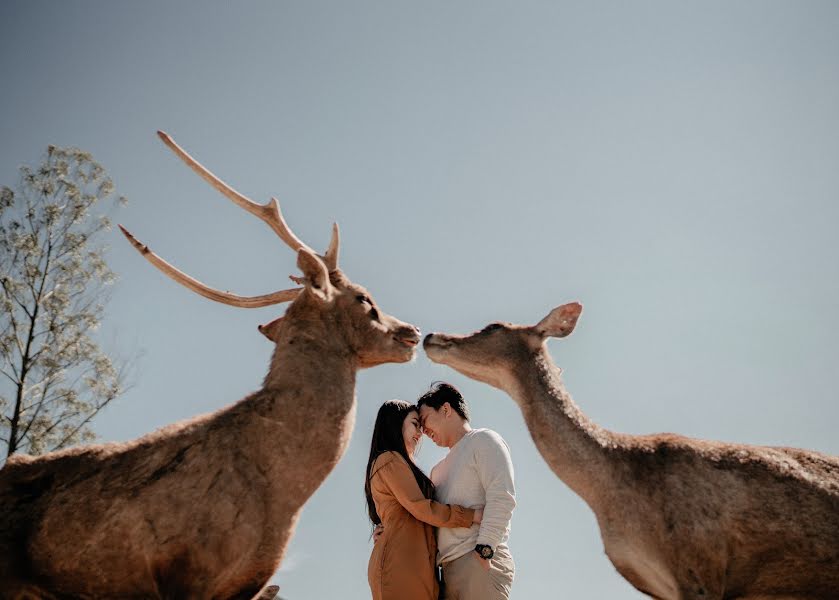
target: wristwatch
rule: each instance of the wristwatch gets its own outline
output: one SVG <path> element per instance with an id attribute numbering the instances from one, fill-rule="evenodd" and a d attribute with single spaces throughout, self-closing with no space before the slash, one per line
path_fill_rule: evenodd
<path id="1" fill-rule="evenodd" d="M 481 558 L 488 560 L 493 558 L 494 554 L 494 550 L 490 545 L 479 544 L 475 546 L 475 550 Z"/>

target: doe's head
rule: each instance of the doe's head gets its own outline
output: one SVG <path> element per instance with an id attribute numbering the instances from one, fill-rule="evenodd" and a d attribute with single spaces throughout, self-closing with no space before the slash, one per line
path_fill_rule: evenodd
<path id="1" fill-rule="evenodd" d="M 526 326 L 500 322 L 491 323 L 479 331 L 465 335 L 456 335 L 440 333 L 431 333 L 424 339 L 423 346 L 426 353 L 433 362 L 446 365 L 471 378 L 501 389 L 505 389 L 505 384 L 523 361 L 531 359 L 534 354 L 543 350 L 545 342 L 549 337 L 565 337 L 573 331 L 582 310 L 581 303 L 573 302 L 556 307 L 536 325 Z"/>

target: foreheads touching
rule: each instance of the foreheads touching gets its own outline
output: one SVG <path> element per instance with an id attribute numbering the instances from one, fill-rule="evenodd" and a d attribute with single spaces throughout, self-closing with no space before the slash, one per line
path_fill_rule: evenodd
<path id="1" fill-rule="evenodd" d="M 459 432 L 463 431 L 464 424 L 468 424 L 469 418 L 469 411 L 468 406 L 460 393 L 453 385 L 442 382 L 435 382 L 429 391 L 419 398 L 418 402 L 420 422 L 424 433 L 437 445 L 443 447 L 451 447 L 453 441 Z"/>

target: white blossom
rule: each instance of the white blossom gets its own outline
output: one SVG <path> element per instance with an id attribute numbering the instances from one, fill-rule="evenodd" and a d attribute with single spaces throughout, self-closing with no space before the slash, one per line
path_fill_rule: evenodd
<path id="1" fill-rule="evenodd" d="M 104 315 L 103 290 L 115 279 L 98 236 L 112 225 L 102 206 L 106 199 L 114 205 L 125 202 L 123 196 L 114 197 L 115 187 L 104 168 L 82 149 L 49 146 L 44 162 L 36 168 L 20 167 L 20 183 L 16 189 L 0 185 L 0 263 L 5 271 L 0 275 L 0 360 L 6 373 L 21 373 L 21 361 L 27 360 L 26 381 L 20 382 L 22 395 L 17 433 L 14 450 L 37 454 L 59 447 L 95 439 L 87 421 L 124 389 L 122 362 L 119 367 L 100 348 L 94 337 Z M 9 438 L 17 385 L 5 377 L 0 383 L 0 435 Z M 30 348 L 23 342 L 31 337 Z"/>

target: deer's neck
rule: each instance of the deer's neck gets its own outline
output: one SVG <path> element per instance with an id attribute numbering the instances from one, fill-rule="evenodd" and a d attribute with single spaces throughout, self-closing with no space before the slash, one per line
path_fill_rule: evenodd
<path id="1" fill-rule="evenodd" d="M 319 421 L 323 418 L 343 418 L 353 407 L 357 363 L 355 354 L 342 340 L 331 334 L 323 323 L 316 321 L 288 324 L 283 332 L 273 354 L 269 371 L 263 383 L 263 390 L 275 390 L 292 399 L 301 408 L 319 407 L 318 414 L 313 416 Z"/>
<path id="2" fill-rule="evenodd" d="M 289 324 L 280 336 L 258 400 L 257 414 L 276 425 L 274 437 L 283 448 L 282 452 L 273 449 L 274 457 L 269 459 L 281 467 L 287 477 L 308 478 L 318 482 L 336 465 L 348 446 L 355 418 L 355 386 L 357 366 L 355 353 L 327 330 L 324 324 L 316 321 Z"/>
<path id="3" fill-rule="evenodd" d="M 616 435 L 598 426 L 588 419 L 576 405 L 562 383 L 560 371 L 543 350 L 533 359 L 516 370 L 509 392 L 521 408 L 529 430 L 540 452 L 556 475 L 593 508 L 606 493 L 611 480 L 618 440 Z"/>

